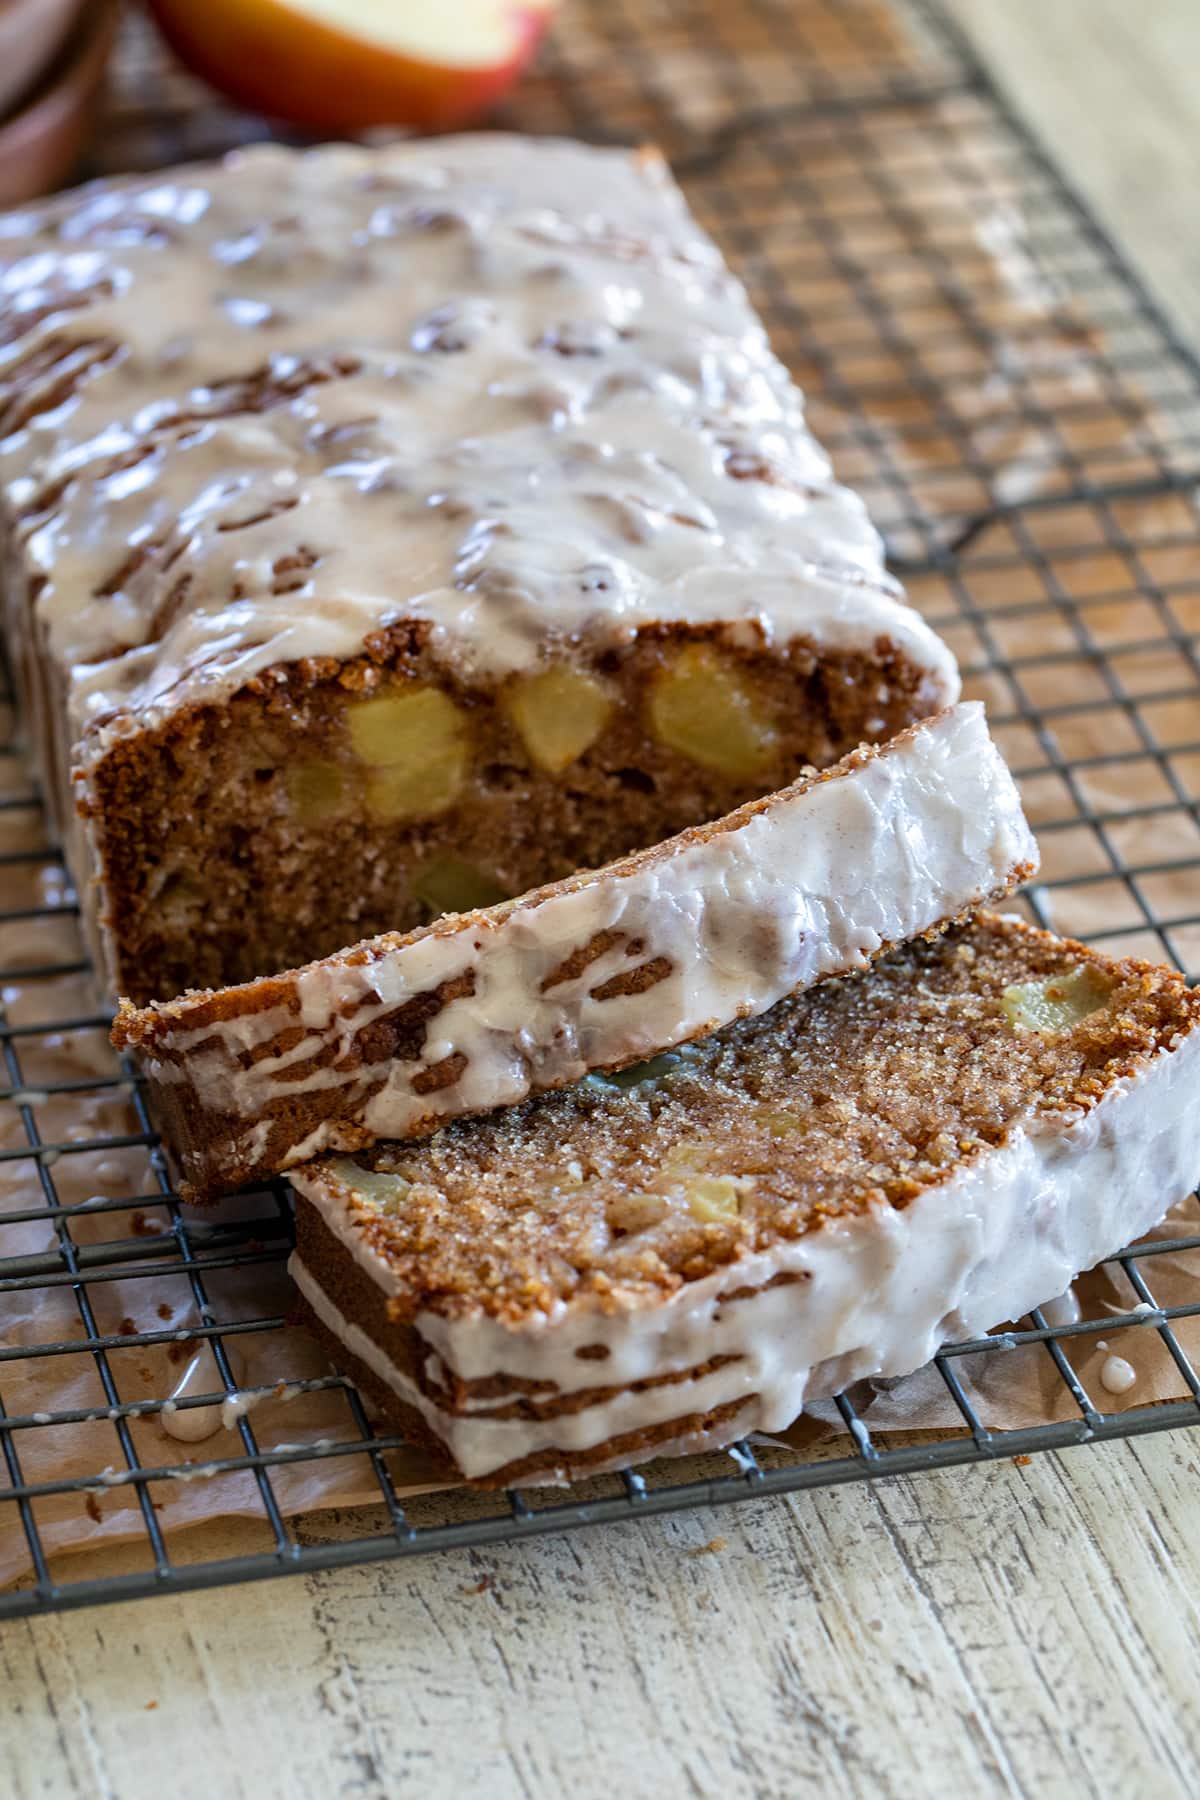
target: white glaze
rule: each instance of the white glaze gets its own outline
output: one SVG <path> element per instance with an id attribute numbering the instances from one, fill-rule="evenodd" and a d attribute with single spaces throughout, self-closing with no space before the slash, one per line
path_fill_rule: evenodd
<path id="1" fill-rule="evenodd" d="M 746 1258 L 659 1301 L 603 1310 L 593 1297 L 563 1303 L 516 1328 L 483 1314 L 454 1318 L 423 1310 L 413 1323 L 434 1354 L 464 1381 L 505 1373 L 565 1394 L 602 1384 L 620 1390 L 610 1398 L 553 1420 L 489 1419 L 484 1405 L 453 1416 L 418 1390 L 355 1324 L 339 1316 L 321 1289 L 320 1274 L 292 1258 L 292 1275 L 320 1318 L 405 1401 L 418 1409 L 468 1477 L 480 1477 L 546 1449 L 580 1453 L 625 1432 L 741 1400 L 735 1418 L 704 1440 L 712 1447 L 755 1430 L 781 1430 L 811 1402 L 861 1378 L 902 1376 L 925 1363 L 945 1341 L 978 1335 L 1063 1291 L 1074 1276 L 1144 1234 L 1200 1176 L 1200 1143 L 1194 1125 L 1200 1069 L 1200 1029 L 1195 1029 L 1077 1115 L 1033 1114 L 1000 1149 L 984 1153 L 898 1211 L 878 1205 L 858 1219 L 827 1223 L 800 1240 Z M 360 1226 L 371 1215 L 328 1167 L 293 1171 L 292 1184 L 386 1295 L 397 1291 L 389 1262 L 366 1244 Z M 631 1392 L 631 1383 L 696 1367 L 721 1353 L 737 1358 L 697 1380 Z M 578 1358 L 577 1349 L 599 1343 L 610 1353 L 602 1363 Z M 765 1287 L 782 1270 L 803 1273 L 804 1283 Z M 762 1291 L 722 1305 L 721 1294 L 748 1285 Z"/>
<path id="2" fill-rule="evenodd" d="M 205 1406 L 180 1408 L 178 1401 L 212 1393 L 220 1393 L 224 1385 L 210 1340 L 200 1341 L 160 1412 L 160 1424 L 166 1434 L 177 1441 L 189 1443 L 203 1442 L 229 1423 L 224 1414 L 230 1403 L 228 1399 Z M 226 1345 L 225 1354 L 235 1380 L 240 1380 L 244 1373 L 243 1355 L 235 1344 Z"/>
<path id="3" fill-rule="evenodd" d="M 64 404 L 0 438 L 0 489 L 16 526 L 12 615 L 25 636 L 25 574 L 42 578 L 35 606 L 39 646 L 65 675 L 71 735 L 96 725 L 88 755 L 190 701 L 224 696 L 266 666 L 310 656 L 351 657 L 378 626 L 404 616 L 429 620 L 449 655 L 492 676 L 537 661 L 550 641 L 625 641 L 640 623 L 670 619 L 743 621 L 772 637 L 869 648 L 884 634 L 927 671 L 930 706 L 957 696 L 951 656 L 900 598 L 860 501 L 838 485 L 803 420 L 801 397 L 770 350 L 750 305 L 656 156 L 514 137 L 476 136 L 371 150 L 254 148 L 219 164 L 86 191 L 0 221 L 0 302 L 15 313 L 86 296 L 86 305 L 54 311 L 0 350 L 0 400 L 6 369 L 54 342 L 114 341 L 122 349 Z M 230 400 L 229 383 L 267 365 L 287 381 L 304 361 L 354 360 L 264 412 Z M 274 595 L 273 564 L 302 545 L 318 557 L 302 586 Z M 105 593 L 133 545 L 157 539 L 164 549 Z M 188 575 L 191 590 L 163 624 L 163 599 Z M 66 474 L 70 485 L 38 512 L 36 501 Z"/>
<path id="4" fill-rule="evenodd" d="M 1073 1286 L 1068 1286 L 1064 1293 L 1042 1304 L 1040 1308 L 1050 1328 L 1060 1328 L 1078 1323 L 1082 1316 L 1081 1302 Z"/>
<path id="5" fill-rule="evenodd" d="M 1127 1392 L 1134 1386 L 1137 1380 L 1137 1372 L 1130 1362 L 1115 1354 L 1108 1354 L 1100 1369 L 1100 1383 L 1107 1393 L 1117 1395 Z"/>
<path id="6" fill-rule="evenodd" d="M 771 1004 L 833 972 L 861 969 L 887 944 L 902 942 L 1010 887 L 1017 867 L 1037 860 L 1013 780 L 988 735 L 981 705 L 968 702 L 920 724 L 832 779 L 783 791 L 745 821 L 696 841 L 687 834 L 655 852 L 593 873 L 565 892 L 464 916 L 456 929 L 416 933 L 368 962 L 329 958 L 297 972 L 278 1006 L 251 1012 L 254 988 L 246 988 L 247 1011 L 217 1024 L 192 1022 L 186 999 L 155 1010 L 154 1035 L 142 1058 L 152 1082 L 185 1083 L 222 1122 L 221 1150 L 253 1168 L 265 1145 L 264 1116 L 272 1100 L 340 1086 L 345 1102 L 274 1165 L 293 1166 L 321 1151 L 360 1144 L 362 1127 L 374 1138 L 402 1137 L 438 1118 L 491 1109 L 602 1068 L 633 1062 Z M 384 1086 L 370 1094 L 385 1065 L 356 1068 L 350 1054 L 354 1037 L 376 1018 L 472 969 L 475 991 L 446 1002 L 431 1024 L 419 1060 L 392 1060 Z M 640 993 L 596 998 L 597 988 L 623 971 L 657 960 L 669 962 L 672 972 Z M 542 987 L 572 952 L 610 930 L 622 936 L 575 978 Z M 467 1058 L 459 1079 L 429 1094 L 413 1088 L 424 1069 L 456 1053 Z M 243 1066 L 243 1053 L 301 1025 L 306 1030 L 286 1051 Z M 199 1179 L 214 1136 L 183 1162 L 186 1175 Z M 332 1045 L 337 1057 L 314 1069 L 314 1058 Z"/>

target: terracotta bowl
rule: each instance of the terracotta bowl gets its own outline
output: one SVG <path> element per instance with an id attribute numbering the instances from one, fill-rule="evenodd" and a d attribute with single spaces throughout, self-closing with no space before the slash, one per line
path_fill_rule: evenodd
<path id="1" fill-rule="evenodd" d="M 24 102 L 60 50 L 66 45 L 73 27 L 85 11 L 87 0 L 0 0 L 0 119 Z"/>
<path id="2" fill-rule="evenodd" d="M 0 206 L 12 205 L 57 186 L 71 174 L 85 147 L 113 38 L 118 0 L 85 0 L 74 29 L 41 80 L 10 113 L 0 113 Z M 35 12 L 56 13 L 64 23 L 63 0 L 35 0 L 32 7 L 24 0 L 0 0 L 0 62 L 6 90 L 10 71 L 4 59 L 11 52 L 15 59 L 30 56 L 30 36 L 17 29 L 18 22 Z M 54 35 L 48 33 L 48 47 L 53 55 Z M 66 8 L 67 24 L 74 8 Z"/>

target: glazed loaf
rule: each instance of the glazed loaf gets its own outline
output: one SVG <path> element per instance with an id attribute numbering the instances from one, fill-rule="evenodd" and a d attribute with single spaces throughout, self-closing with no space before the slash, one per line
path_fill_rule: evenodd
<path id="1" fill-rule="evenodd" d="M 296 965 L 365 936 L 520 894 L 712 818 L 945 706 L 958 694 L 952 658 L 884 572 L 878 537 L 805 428 L 800 395 L 770 351 L 750 305 L 655 155 L 491 135 L 372 150 L 256 148 L 220 164 L 88 188 L 0 220 L 0 498 L 9 640 L 39 767 L 108 985 L 140 1002 Z"/>
<path id="2" fill-rule="evenodd" d="M 291 1265 L 307 1321 L 378 1410 L 457 1473 L 485 1485 L 564 1481 L 660 1455 L 718 1448 L 755 1429 L 783 1429 L 811 1402 L 865 1378 L 901 1376 L 924 1364 L 945 1341 L 979 1334 L 1063 1292 L 1075 1275 L 1145 1233 L 1200 1176 L 1200 999 L 1174 971 L 1110 959 L 1010 921 L 982 915 L 971 924 L 893 952 L 867 973 L 828 983 L 611 1083 L 597 1078 L 477 1121 L 449 1123 L 436 1137 L 294 1170 L 298 1241 Z"/>

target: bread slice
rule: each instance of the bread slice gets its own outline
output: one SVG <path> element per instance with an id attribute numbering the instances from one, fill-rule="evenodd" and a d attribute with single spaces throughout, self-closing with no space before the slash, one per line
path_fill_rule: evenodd
<path id="1" fill-rule="evenodd" d="M 0 534 L 12 655 L 26 719 L 99 966 L 115 992 L 143 1001 L 297 965 L 361 937 L 528 891 L 715 817 L 955 700 L 954 659 L 890 579 L 863 505 L 836 482 L 742 288 L 693 218 L 659 156 L 542 139 L 487 135 L 299 153 L 276 146 L 55 197 L 0 222 Z"/>
<path id="2" fill-rule="evenodd" d="M 810 1402 L 862 1378 L 900 1376 L 925 1363 L 944 1341 L 980 1333 L 1062 1292 L 1075 1275 L 1147 1231 L 1200 1176 L 1200 997 L 1173 971 L 1107 957 L 1001 917 L 984 915 L 936 939 L 898 948 L 866 974 L 828 982 L 685 1050 L 473 1122 L 452 1123 L 423 1144 L 386 1144 L 357 1159 L 324 1160 L 293 1172 L 298 1233 L 292 1267 L 307 1321 L 382 1413 L 468 1480 L 489 1485 L 563 1481 L 659 1455 L 723 1446 L 752 1429 L 782 1429 Z"/>
<path id="3" fill-rule="evenodd" d="M 484 1111 L 578 1079 L 590 1070 L 619 1068 L 768 1007 L 786 993 L 865 964 L 889 945 L 939 928 L 981 900 L 1000 897 L 1034 869 L 1037 854 L 1012 780 L 987 731 L 981 705 L 970 702 L 914 726 L 880 749 L 862 748 L 822 775 L 809 771 L 779 793 L 630 858 L 494 908 L 451 917 L 413 934 L 380 937 L 300 970 L 117 1014 L 113 1043 L 141 1055 L 157 1114 L 177 1155 L 189 1197 L 199 1198 L 270 1175 L 331 1148 L 358 1149 L 380 1138 L 421 1136 L 452 1116 Z"/>

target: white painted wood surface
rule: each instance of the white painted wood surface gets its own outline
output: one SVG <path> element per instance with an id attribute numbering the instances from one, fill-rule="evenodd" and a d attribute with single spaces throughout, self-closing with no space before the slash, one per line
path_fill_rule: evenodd
<path id="1" fill-rule="evenodd" d="M 144 1800 L 247 1797 L 535 1796 L 951 1796 L 1006 1794 L 1160 1800 L 1200 1793 L 1200 1507 L 1197 1502 L 1198 1435 L 1180 1434 L 1012 1463 L 586 1532 L 472 1556 L 450 1555 L 11 1625 L 0 1634 L 0 1683 L 5 1719 L 0 1794 Z M 1181 318 L 1200 331 L 1200 243 L 1193 188 L 1200 134 L 1200 11 L 1188 0 L 1128 8 L 1108 0 L 956 0 L 1004 79 Z"/>
<path id="2" fill-rule="evenodd" d="M 967 27 L 1009 97 L 1018 105 L 1193 342 L 1200 340 L 1200 229 L 1196 190 L 1200 175 L 1200 6 L 1193 0 L 997 0 L 948 0 L 949 10 Z"/>
<path id="3" fill-rule="evenodd" d="M 15 1795 L 225 1797 L 537 1796 L 970 1796 L 994 1794 L 1170 1800 L 1200 1791 L 1200 1591 L 1195 1504 L 1199 1439 L 1181 1435 L 1002 1465 L 591 1531 L 468 1557 L 451 1555 L 13 1625 L 0 1637 L 0 1691 L 17 1715 L 10 1737 Z"/>

